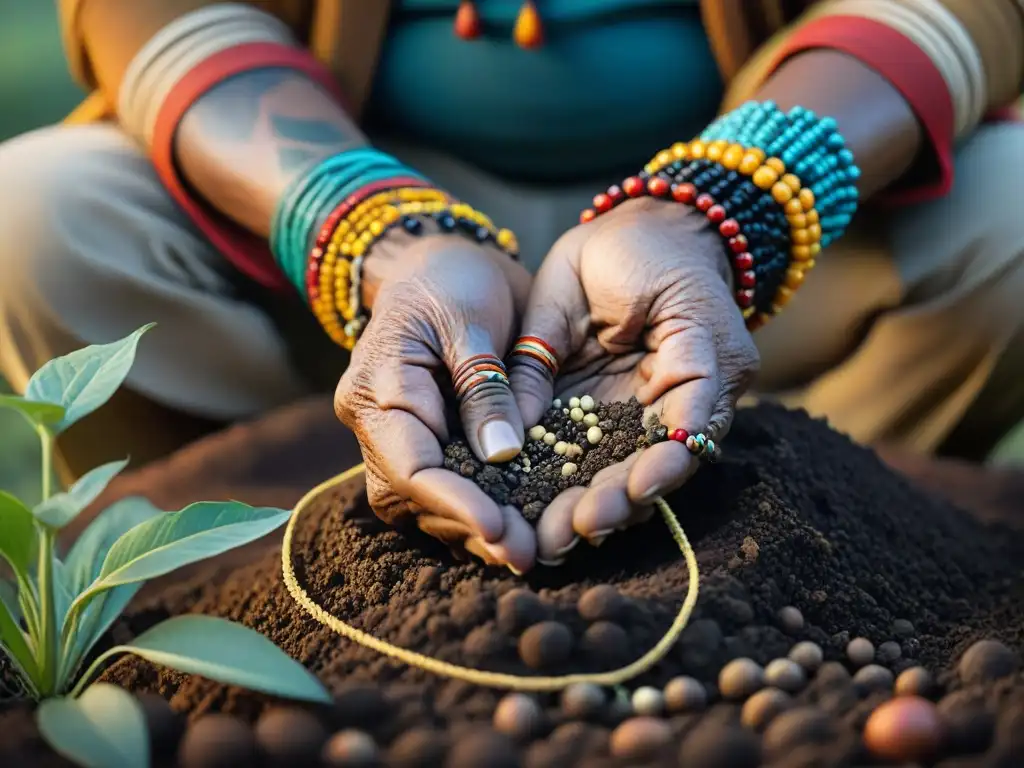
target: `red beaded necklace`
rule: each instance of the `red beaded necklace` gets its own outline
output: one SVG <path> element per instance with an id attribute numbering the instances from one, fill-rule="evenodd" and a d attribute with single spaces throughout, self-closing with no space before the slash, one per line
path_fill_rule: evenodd
<path id="1" fill-rule="evenodd" d="M 544 41 L 542 22 L 538 11 L 533 0 L 525 0 L 519 11 L 513 31 L 513 38 L 517 45 L 525 49 L 535 49 L 541 47 Z M 455 35 L 464 40 L 473 40 L 479 38 L 482 32 L 482 23 L 478 12 L 472 0 L 462 0 L 458 9 L 454 23 Z"/>

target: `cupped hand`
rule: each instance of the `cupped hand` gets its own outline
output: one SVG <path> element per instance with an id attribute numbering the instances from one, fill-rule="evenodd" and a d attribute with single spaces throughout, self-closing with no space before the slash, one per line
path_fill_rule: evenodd
<path id="1" fill-rule="evenodd" d="M 759 364 L 758 354 L 733 297 L 728 263 L 720 236 L 708 228 L 702 214 L 681 204 L 640 197 L 566 233 L 552 248 L 534 281 L 521 334 L 539 337 L 553 347 L 561 363 L 558 379 L 553 383 L 532 366 L 514 366 L 511 371 L 512 387 L 526 426 L 537 423 L 553 398 L 589 394 L 599 401 L 623 401 L 635 396 L 669 428 L 703 432 L 719 441 L 728 430 L 737 399 L 753 379 Z M 681 486 L 695 470 L 698 460 L 680 442 L 668 441 L 653 446 L 597 473 L 589 488 L 570 488 L 555 498 L 542 515 L 537 527 L 538 561 L 556 565 L 581 537 L 598 546 L 612 532 L 651 517 L 654 499 Z"/>
<path id="2" fill-rule="evenodd" d="M 461 362 L 475 355 L 490 354 L 503 358 L 515 334 L 531 278 L 504 253 L 454 235 L 433 235 L 417 238 L 398 232 L 366 262 L 368 287 L 363 294 L 372 305 L 371 317 L 335 393 L 335 413 L 356 434 L 366 463 L 367 492 L 371 506 L 386 523 L 414 520 L 423 531 L 457 548 L 461 546 L 493 564 L 506 564 L 515 572 L 525 571 L 535 563 L 535 531 L 513 507 L 500 507 L 470 480 L 443 468 L 443 447 L 449 440 L 450 378 Z M 474 388 L 457 407 L 467 441 L 481 461 L 507 460 L 519 452 L 524 438 L 523 421 L 508 385 L 491 383 Z"/>

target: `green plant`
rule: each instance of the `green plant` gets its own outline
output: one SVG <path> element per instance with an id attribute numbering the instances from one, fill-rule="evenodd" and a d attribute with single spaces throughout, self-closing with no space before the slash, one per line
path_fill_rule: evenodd
<path id="1" fill-rule="evenodd" d="M 126 652 L 182 671 L 284 697 L 318 701 L 329 700 L 326 692 L 313 675 L 255 630 L 218 618 L 190 614 L 173 618 L 100 655 L 81 673 L 92 649 L 146 581 L 258 539 L 285 523 L 291 512 L 272 508 L 255 508 L 235 501 L 195 503 L 177 512 L 162 512 L 142 498 L 125 498 L 99 513 L 61 561 L 55 550 L 56 533 L 94 501 L 128 461 L 112 462 L 90 471 L 64 492 L 53 492 L 51 477 L 55 436 L 105 403 L 125 380 L 146 325 L 122 341 L 89 347 L 48 362 L 30 380 L 24 397 L 0 396 L 0 405 L 20 412 L 39 436 L 42 460 L 41 502 L 32 508 L 10 494 L 0 491 L 0 555 L 13 579 L 0 578 L 0 654 L 6 657 L 28 696 L 41 702 L 36 715 L 42 733 L 57 750 L 87 766 L 148 765 L 144 720 L 134 697 L 114 685 L 87 685 L 108 659 Z"/>

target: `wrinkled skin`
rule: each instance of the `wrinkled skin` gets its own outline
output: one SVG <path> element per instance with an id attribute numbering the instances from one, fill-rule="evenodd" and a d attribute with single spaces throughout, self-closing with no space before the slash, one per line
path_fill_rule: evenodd
<path id="1" fill-rule="evenodd" d="M 626 400 L 634 394 L 670 427 L 709 432 L 718 440 L 727 432 L 736 401 L 756 374 L 758 355 L 732 298 L 727 266 L 719 236 L 707 230 L 700 215 L 682 206 L 640 198 L 590 223 L 572 229 L 551 249 L 526 298 L 528 278 L 498 260 L 505 256 L 453 237 L 428 237 L 404 247 L 403 268 L 383 280 L 374 301 L 372 317 L 335 395 L 337 416 L 359 437 L 367 467 L 367 487 L 371 505 L 387 523 L 413 518 L 426 533 L 521 573 L 537 563 L 558 564 L 581 537 L 597 546 L 612 532 L 650 517 L 652 499 L 682 485 L 696 468 L 696 461 L 680 443 L 664 442 L 599 473 L 590 489 L 569 489 L 553 501 L 534 530 L 515 509 L 498 506 L 471 481 L 443 469 L 443 445 L 448 441 L 444 396 L 438 383 L 470 355 L 489 352 L 502 358 L 518 335 L 537 335 L 554 347 L 563 365 L 554 385 L 528 366 L 512 368 L 512 390 L 498 385 L 477 388 L 459 412 L 470 445 L 480 458 L 512 452 L 522 446 L 524 427 L 536 423 L 553 396 L 589 393 L 600 401 Z"/>
<path id="2" fill-rule="evenodd" d="M 707 433 L 719 441 L 727 434 L 737 400 L 753 380 L 759 364 L 757 351 L 733 298 L 728 265 L 719 235 L 706 226 L 702 214 L 678 204 L 644 198 L 626 202 L 608 214 L 568 232 L 552 248 L 534 281 L 521 332 L 543 338 L 554 347 L 562 363 L 559 377 L 553 386 L 530 367 L 513 368 L 512 385 L 525 423 L 536 423 L 553 396 L 590 395 L 599 401 L 623 401 L 634 395 L 668 427 Z M 572 488 L 559 495 L 543 514 L 537 529 L 539 559 L 556 565 L 581 537 L 598 546 L 614 531 L 651 517 L 653 499 L 679 487 L 694 473 L 698 462 L 681 443 L 669 441 L 654 446 L 598 473 L 589 488 Z"/>

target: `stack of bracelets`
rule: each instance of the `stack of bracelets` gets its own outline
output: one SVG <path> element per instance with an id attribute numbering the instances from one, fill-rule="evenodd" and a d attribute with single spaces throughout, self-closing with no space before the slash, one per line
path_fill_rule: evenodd
<path id="1" fill-rule="evenodd" d="M 593 207 L 582 211 L 580 222 L 587 223 L 628 199 L 647 195 L 696 207 L 721 234 L 731 261 L 738 304 L 751 331 L 785 306 L 814 264 L 820 250 L 841 236 L 857 208 L 856 181 L 860 174 L 834 120 L 797 107 L 786 113 L 770 102 L 750 102 L 715 121 L 696 140 L 661 150 L 641 172 L 593 197 Z M 487 216 L 456 200 L 390 156 L 368 147 L 328 157 L 294 182 L 277 208 L 271 230 L 271 247 L 279 267 L 304 298 L 331 339 L 351 351 L 368 319 L 362 304 L 361 265 L 376 243 L 395 226 L 415 235 L 429 231 L 458 233 L 480 243 L 492 243 L 515 259 L 519 250 L 512 231 L 497 228 Z M 476 355 L 459 364 L 453 384 L 460 400 L 483 384 L 509 384 L 504 362 L 491 355 Z M 523 337 L 515 344 L 507 364 L 530 364 L 553 379 L 559 368 L 554 350 L 538 337 Z M 669 433 L 698 457 L 713 460 L 719 452 L 711 436 L 678 428 Z"/>
<path id="2" fill-rule="evenodd" d="M 351 351 L 368 319 L 362 305 L 361 264 L 376 243 L 396 225 L 414 236 L 426 232 L 428 223 L 436 224 L 436 231 L 460 233 L 480 243 L 491 242 L 515 259 L 519 246 L 511 230 L 497 228 L 487 216 L 456 200 L 390 156 L 367 147 L 328 157 L 291 184 L 278 207 L 271 228 L 270 246 L 280 268 L 304 298 L 328 335 L 339 345 Z"/>
<path id="3" fill-rule="evenodd" d="M 610 210 L 626 199 L 644 196 L 663 198 L 696 207 L 721 234 L 729 251 L 736 290 L 735 297 L 750 330 L 755 330 L 786 305 L 811 268 L 820 250 L 841 236 L 856 210 L 858 195 L 855 183 L 860 173 L 834 121 L 797 106 L 786 113 L 770 102 L 749 102 L 710 125 L 697 140 L 677 144 L 658 153 L 642 171 L 594 197 L 593 206 L 581 212 L 583 224 Z"/>

